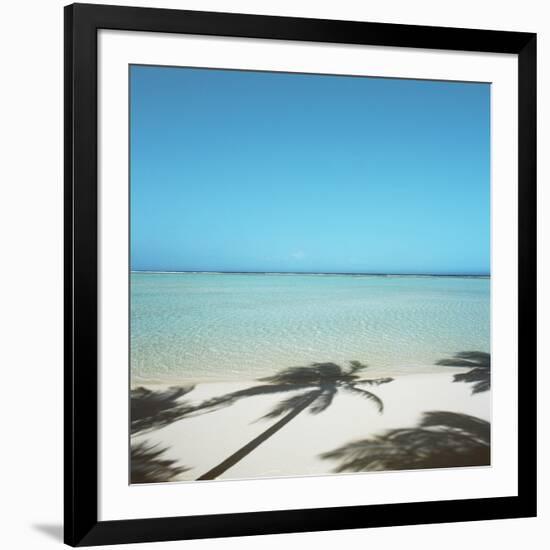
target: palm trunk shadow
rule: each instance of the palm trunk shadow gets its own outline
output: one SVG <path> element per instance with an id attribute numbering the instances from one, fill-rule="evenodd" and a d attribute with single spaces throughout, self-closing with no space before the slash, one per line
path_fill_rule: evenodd
<path id="1" fill-rule="evenodd" d="M 258 436 L 213 468 L 201 476 L 196 480 L 211 480 L 218 477 L 245 457 L 258 447 L 262 443 L 272 436 L 287 424 L 300 413 L 311 405 L 319 396 L 320 392 L 312 392 L 313 394 L 307 394 L 303 396 L 302 403 L 297 406 L 285 416 L 263 432 Z"/>

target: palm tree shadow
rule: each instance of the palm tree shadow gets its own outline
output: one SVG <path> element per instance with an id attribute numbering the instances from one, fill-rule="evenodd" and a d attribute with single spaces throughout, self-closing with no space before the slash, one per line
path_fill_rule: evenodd
<path id="1" fill-rule="evenodd" d="M 472 390 L 472 394 L 480 393 L 490 390 L 491 380 L 490 382 L 491 358 L 489 353 L 477 351 L 465 351 L 457 353 L 453 358 L 440 360 L 435 364 L 444 366 L 468 367 L 472 369 L 464 373 L 454 374 L 454 382 L 463 382 L 473 384 Z"/>
<path id="2" fill-rule="evenodd" d="M 490 465 L 490 423 L 482 419 L 464 414 L 444 411 L 431 411 L 424 413 L 421 421 L 417 427 L 390 430 L 371 438 L 352 442 L 332 451 L 322 454 L 321 458 L 340 462 L 334 472 L 350 472 L 396 470 L 481 466 Z"/>
<path id="3" fill-rule="evenodd" d="M 131 445 L 130 478 L 130 484 L 155 483 L 173 481 L 182 473 L 190 469 L 183 466 L 176 466 L 177 461 L 164 458 L 161 456 L 166 452 L 167 448 L 161 448 L 157 445 L 151 445 L 145 442 L 136 443 Z"/>
<path id="4" fill-rule="evenodd" d="M 242 447 L 222 462 L 198 478 L 199 480 L 214 479 L 238 462 L 279 430 L 304 410 L 308 410 L 312 414 L 318 414 L 326 410 L 332 403 L 335 396 L 340 390 L 347 391 L 370 401 L 376 405 L 379 413 L 383 412 L 383 402 L 377 395 L 361 386 L 376 386 L 391 382 L 393 378 L 381 378 L 371 379 L 361 378 L 358 373 L 368 367 L 357 361 L 351 361 L 349 367 L 343 368 L 334 363 L 314 363 L 308 366 L 290 367 L 272 376 L 259 379 L 262 384 L 234 392 L 208 400 L 194 409 L 193 414 L 212 411 L 228 406 L 242 399 L 256 396 L 290 392 L 300 392 L 278 402 L 262 419 L 280 419 L 254 439 Z"/>
<path id="5" fill-rule="evenodd" d="M 192 407 L 184 401 L 180 400 L 182 396 L 186 395 L 194 389 L 193 385 L 188 386 L 172 387 L 162 391 L 155 391 L 142 387 L 131 390 L 130 399 L 130 429 L 132 435 L 142 432 L 163 427 L 184 417 L 192 411 Z"/>

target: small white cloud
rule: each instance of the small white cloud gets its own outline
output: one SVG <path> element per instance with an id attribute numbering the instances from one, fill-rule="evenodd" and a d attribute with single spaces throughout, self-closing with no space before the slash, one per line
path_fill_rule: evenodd
<path id="1" fill-rule="evenodd" d="M 305 257 L 305 253 L 301 250 L 298 250 L 290 254 L 293 259 L 298 259 L 296 260 L 302 259 Z"/>

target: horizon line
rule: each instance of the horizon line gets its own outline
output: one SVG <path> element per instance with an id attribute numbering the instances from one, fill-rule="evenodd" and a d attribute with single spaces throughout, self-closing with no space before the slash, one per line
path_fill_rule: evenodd
<path id="1" fill-rule="evenodd" d="M 377 276 L 419 276 L 442 277 L 481 277 L 490 278 L 490 273 L 422 273 L 378 272 L 336 272 L 308 271 L 233 271 L 211 270 L 143 270 L 129 269 L 130 273 L 175 274 L 179 273 L 194 274 L 260 274 L 264 275 L 268 274 L 311 275 L 322 275 Z"/>

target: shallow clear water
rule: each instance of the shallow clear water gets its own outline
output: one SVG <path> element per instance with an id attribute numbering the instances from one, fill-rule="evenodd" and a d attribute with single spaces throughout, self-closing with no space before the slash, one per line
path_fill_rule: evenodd
<path id="1" fill-rule="evenodd" d="M 423 369 L 458 352 L 473 350 L 490 352 L 490 280 L 486 278 L 260 274 L 132 273 L 131 278 L 131 370 L 133 383 L 152 381 L 170 382 L 187 379 L 250 379 L 270 374 L 284 367 L 327 361 L 343 364 L 350 360 L 359 360 L 379 369 Z"/>

